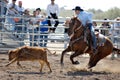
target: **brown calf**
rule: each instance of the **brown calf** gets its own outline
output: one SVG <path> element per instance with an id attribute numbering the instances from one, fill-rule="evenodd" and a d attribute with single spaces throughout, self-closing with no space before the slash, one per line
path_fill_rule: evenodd
<path id="1" fill-rule="evenodd" d="M 13 63 L 17 61 L 17 65 L 20 66 L 21 66 L 19 63 L 19 61 L 32 61 L 36 60 L 40 62 L 41 65 L 40 72 L 42 72 L 42 69 L 45 62 L 50 70 L 51 73 L 52 71 L 50 65 L 47 59 L 47 52 L 51 53 L 47 48 L 33 47 L 23 46 L 23 47 L 15 49 L 16 50 L 10 50 L 9 53 L 9 60 L 10 62 L 5 66 L 8 66 Z"/>

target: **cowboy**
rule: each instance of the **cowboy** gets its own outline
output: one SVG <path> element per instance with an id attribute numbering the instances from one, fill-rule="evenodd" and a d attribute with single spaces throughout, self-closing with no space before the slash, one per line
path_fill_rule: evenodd
<path id="1" fill-rule="evenodd" d="M 83 10 L 83 9 L 80 8 L 82 7 L 77 6 L 72 10 L 75 10 L 75 14 L 76 14 L 78 19 L 83 23 L 81 24 L 85 27 L 88 27 L 90 30 L 91 35 L 92 37 L 93 43 L 92 47 L 93 45 L 93 53 L 95 53 L 96 55 L 97 51 L 96 47 L 97 47 L 96 39 L 94 31 L 94 28 L 92 24 L 92 14 Z M 86 25 L 87 25 L 88 26 L 86 26 Z"/>

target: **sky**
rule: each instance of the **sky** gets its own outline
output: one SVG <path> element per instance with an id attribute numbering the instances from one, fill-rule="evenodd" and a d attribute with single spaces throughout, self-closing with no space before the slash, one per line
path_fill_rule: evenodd
<path id="1" fill-rule="evenodd" d="M 60 7 L 65 7 L 65 9 L 72 9 L 76 6 L 79 6 L 85 10 L 94 8 L 94 9 L 98 10 L 96 9 L 102 9 L 100 10 L 106 11 L 111 8 L 116 7 L 120 8 L 120 0 L 55 0 L 55 4 L 56 2 L 59 6 Z M 16 0 L 18 1 L 22 1 L 23 3 L 24 8 L 36 8 L 40 7 L 42 9 L 46 9 L 48 4 L 50 4 L 50 1 L 52 0 Z"/>

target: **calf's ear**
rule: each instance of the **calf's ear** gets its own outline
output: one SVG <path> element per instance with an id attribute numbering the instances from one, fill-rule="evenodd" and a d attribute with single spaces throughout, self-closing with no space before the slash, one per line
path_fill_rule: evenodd
<path id="1" fill-rule="evenodd" d="M 10 50 L 9 49 L 8 54 L 11 54 L 12 52 L 12 50 Z"/>

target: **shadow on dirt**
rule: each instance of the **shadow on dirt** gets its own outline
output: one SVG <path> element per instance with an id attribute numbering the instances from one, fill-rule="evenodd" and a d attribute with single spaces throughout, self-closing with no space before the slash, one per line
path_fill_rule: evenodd
<path id="1" fill-rule="evenodd" d="M 95 72 L 83 71 L 70 71 L 66 73 L 68 74 L 66 75 L 71 76 L 82 76 L 95 75 L 107 75 L 112 73 L 104 72 Z"/>
<path id="2" fill-rule="evenodd" d="M 8 72 L 11 74 L 24 74 L 28 75 L 35 74 L 41 74 L 42 75 L 46 73 L 47 72 Z"/>

